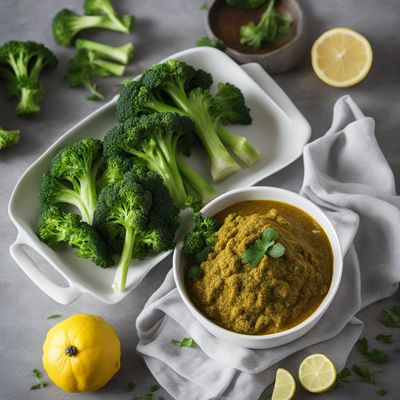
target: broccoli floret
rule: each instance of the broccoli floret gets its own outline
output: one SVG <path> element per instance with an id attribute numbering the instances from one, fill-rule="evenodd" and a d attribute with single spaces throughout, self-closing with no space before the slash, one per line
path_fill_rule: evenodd
<path id="1" fill-rule="evenodd" d="M 134 53 L 134 47 L 132 43 L 128 43 L 124 45 L 120 46 L 113 46 L 105 44 L 84 39 L 77 39 L 75 45 L 77 49 L 83 49 L 87 50 L 92 51 L 101 57 L 109 59 L 120 63 L 125 65 L 129 63 L 133 57 Z"/>
<path id="2" fill-rule="evenodd" d="M 251 22 L 240 27 L 240 43 L 247 45 L 255 49 L 259 49 L 263 42 L 272 42 L 289 38 L 291 33 L 289 28 L 291 24 L 291 19 L 278 13 L 274 7 L 275 0 L 270 0 L 268 6 L 262 15 L 258 23 Z"/>
<path id="3" fill-rule="evenodd" d="M 85 0 L 84 5 L 84 10 L 86 15 L 99 15 L 104 14 L 108 16 L 112 20 L 115 25 L 120 27 L 121 32 L 129 33 L 131 31 L 134 19 L 133 16 L 118 16 L 111 3 L 109 0 Z"/>
<path id="4" fill-rule="evenodd" d="M 204 217 L 199 213 L 194 213 L 194 229 L 185 235 L 183 250 L 184 254 L 195 256 L 197 262 L 204 261 L 207 257 L 208 253 L 211 251 L 215 244 L 216 239 L 215 234 L 220 227 L 220 223 L 214 218 L 208 217 Z"/>
<path id="5" fill-rule="evenodd" d="M 82 218 L 87 223 L 91 224 L 97 200 L 96 181 L 98 171 L 103 161 L 102 154 L 102 145 L 101 141 L 91 138 L 85 138 L 69 146 L 62 149 L 54 158 L 51 163 L 49 174 L 44 177 L 41 193 L 41 198 L 42 206 L 64 203 L 71 204 L 78 208 Z"/>
<path id="6" fill-rule="evenodd" d="M 126 30 L 130 23 L 131 18 L 130 16 L 122 17 L 122 25 L 113 21 L 108 15 L 77 15 L 74 11 L 67 9 L 63 9 L 54 17 L 52 25 L 54 41 L 61 46 L 67 47 L 72 45 L 73 40 L 76 34 L 81 31 L 88 28 L 99 28 L 108 29 L 120 32 L 127 32 Z"/>
<path id="7" fill-rule="evenodd" d="M 226 46 L 225 42 L 223 40 L 215 38 L 211 39 L 206 36 L 204 36 L 197 40 L 196 45 L 196 46 L 201 47 L 206 46 L 216 48 L 223 51 L 225 50 Z"/>
<path id="8" fill-rule="evenodd" d="M 135 164 L 140 163 L 148 169 L 157 173 L 161 176 L 176 205 L 181 208 L 185 208 L 188 195 L 184 185 L 190 186 L 201 199 L 209 200 L 215 193 L 214 188 L 180 159 L 179 152 L 188 155 L 194 138 L 194 125 L 188 118 L 182 117 L 174 113 L 156 113 L 139 118 L 127 120 L 113 128 L 106 135 L 104 141 L 104 154 L 107 159 L 112 159 L 115 155 L 122 154 L 126 156 L 133 156 Z"/>
<path id="9" fill-rule="evenodd" d="M 227 4 L 232 6 L 246 10 L 254 9 L 260 6 L 266 2 L 266 0 L 225 0 Z"/>
<path id="10" fill-rule="evenodd" d="M 54 69 L 57 65 L 57 59 L 52 52 L 48 48 L 41 44 L 29 41 L 25 42 L 19 41 L 10 41 L 0 46 L 0 75 L 8 81 L 7 94 L 12 98 L 17 98 L 18 102 L 16 110 L 17 114 L 31 116 L 38 114 L 40 110 L 39 102 L 43 99 L 45 93 L 42 82 L 39 79 L 41 71 L 45 68 Z"/>
<path id="11" fill-rule="evenodd" d="M 105 187 L 111 184 L 116 183 L 122 181 L 125 174 L 127 172 L 133 167 L 131 158 L 121 156 L 116 154 L 115 156 L 106 160 L 105 168 L 102 172 L 96 183 L 98 194 Z"/>
<path id="12" fill-rule="evenodd" d="M 4 149 L 10 146 L 19 142 L 20 136 L 20 131 L 18 130 L 7 130 L 0 126 L 0 150 Z"/>
<path id="13" fill-rule="evenodd" d="M 161 179 L 158 180 L 155 188 L 153 180 L 155 175 L 147 176 L 143 173 L 134 180 L 130 174 L 122 182 L 107 186 L 100 194 L 94 216 L 94 225 L 107 237 L 111 232 L 111 238 L 120 232 L 121 226 L 124 233 L 124 241 L 121 255 L 112 287 L 118 292 L 125 291 L 127 273 L 132 257 L 143 258 L 149 251 L 157 253 L 171 249 L 173 245 L 173 239 L 177 224 L 168 224 L 172 217 L 177 221 L 179 210 L 174 206 L 167 190 L 160 189 L 163 185 Z M 169 216 L 164 220 L 163 215 Z"/>
<path id="14" fill-rule="evenodd" d="M 38 234 L 39 238 L 53 248 L 60 242 L 65 242 L 73 248 L 77 249 L 76 255 L 93 261 L 97 265 L 104 268 L 108 267 L 112 264 L 112 260 L 109 255 L 107 247 L 96 230 L 91 226 L 81 220 L 77 214 L 61 211 L 57 206 L 50 206 L 43 209 L 39 217 L 38 230 Z"/>
<path id="15" fill-rule="evenodd" d="M 68 69 L 65 78 L 68 84 L 72 87 L 86 88 L 91 94 L 86 98 L 89 100 L 101 100 L 104 98 L 97 88 L 96 84 L 91 80 L 95 77 L 118 76 L 122 76 L 125 70 L 125 66 L 101 59 L 94 51 L 83 49 L 78 49 L 74 58 L 69 61 Z"/>

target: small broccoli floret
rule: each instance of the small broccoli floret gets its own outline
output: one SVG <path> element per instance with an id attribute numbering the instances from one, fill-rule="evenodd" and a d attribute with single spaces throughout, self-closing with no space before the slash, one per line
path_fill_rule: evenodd
<path id="1" fill-rule="evenodd" d="M 10 146 L 18 143 L 20 138 L 20 131 L 18 130 L 7 130 L 0 126 L 0 150 L 4 149 Z"/>
<path id="2" fill-rule="evenodd" d="M 184 254 L 195 256 L 197 262 L 201 262 L 205 260 L 208 254 L 214 247 L 216 239 L 215 234 L 220 227 L 220 223 L 216 219 L 208 217 L 202 217 L 201 213 L 194 213 L 194 229 L 185 235 L 183 250 Z"/>
<path id="3" fill-rule="evenodd" d="M 179 158 L 179 152 L 188 155 L 194 138 L 194 125 L 188 118 L 182 117 L 174 113 L 156 113 L 139 118 L 127 120 L 113 128 L 106 135 L 104 141 L 104 153 L 107 159 L 119 154 L 134 157 L 134 163 L 140 163 L 150 170 L 155 172 L 161 176 L 175 203 L 179 208 L 185 208 L 187 196 L 185 185 L 192 187 L 199 196 L 209 199 L 216 193 L 211 185 L 202 178 Z"/>
<path id="4" fill-rule="evenodd" d="M 130 17 L 122 17 L 122 25 L 113 21 L 108 15 L 79 15 L 68 9 L 63 9 L 54 17 L 52 25 L 54 41 L 61 46 L 67 47 L 72 45 L 73 40 L 76 34 L 81 31 L 88 28 L 103 28 L 125 33 L 127 28 L 131 22 L 129 22 Z"/>
<path id="5" fill-rule="evenodd" d="M 107 58 L 125 65 L 129 63 L 133 57 L 134 53 L 134 47 L 132 43 L 128 43 L 124 45 L 120 46 L 113 46 L 105 44 L 84 39 L 77 39 L 75 45 L 77 49 L 83 49 L 87 50 L 92 51 L 97 55 L 104 58 Z"/>
<path id="6" fill-rule="evenodd" d="M 86 15 L 99 15 L 104 14 L 108 16 L 112 20 L 115 25 L 119 27 L 121 32 L 129 33 L 131 31 L 134 19 L 133 16 L 125 16 L 119 17 L 116 12 L 111 3 L 110 0 L 85 0 L 84 5 L 84 10 Z"/>
<path id="7" fill-rule="evenodd" d="M 206 36 L 204 36 L 197 40 L 196 45 L 196 46 L 201 47 L 206 46 L 216 48 L 220 50 L 224 51 L 226 47 L 225 42 L 220 39 L 215 38 L 211 39 Z"/>
<path id="8" fill-rule="evenodd" d="M 43 85 L 39 79 L 41 71 L 45 68 L 54 69 L 57 65 L 57 60 L 53 53 L 46 47 L 41 44 L 29 41 L 25 42 L 19 41 L 10 41 L 0 47 L 0 75 L 8 81 L 8 85 L 7 92 L 10 98 L 18 98 L 17 114 L 31 116 L 38 114 L 40 110 L 39 102 L 43 99 L 45 93 Z"/>
<path id="9" fill-rule="evenodd" d="M 109 255 L 107 247 L 96 230 L 85 222 L 81 221 L 78 215 L 71 213 L 65 213 L 55 206 L 50 206 L 44 208 L 39 218 L 38 229 L 38 234 L 39 238 L 51 247 L 55 247 L 61 242 L 65 242 L 73 248 L 77 249 L 76 255 L 93 261 L 97 265 L 104 268 L 108 267 L 112 264 L 112 260 Z"/>
<path id="10" fill-rule="evenodd" d="M 94 217 L 94 225 L 106 236 L 113 238 L 116 232 L 120 232 L 121 226 L 124 233 L 124 242 L 113 284 L 114 291 L 121 292 L 125 290 L 128 268 L 132 258 L 142 258 L 149 252 L 157 253 L 171 249 L 173 245 L 173 239 L 177 224 L 168 224 L 172 217 L 177 221 L 178 215 L 178 210 L 173 204 L 166 189 L 160 189 L 163 185 L 161 179 L 154 181 L 156 175 L 152 174 L 147 176 L 143 171 L 138 178 L 128 174 L 122 182 L 107 186 L 100 194 Z M 160 214 L 168 216 L 165 220 Z"/>
<path id="11" fill-rule="evenodd" d="M 115 155 L 114 157 L 110 157 L 106 162 L 105 169 L 97 180 L 96 184 L 98 193 L 105 187 L 111 184 L 116 183 L 122 181 L 125 173 L 132 169 L 132 160 L 127 157 L 123 157 L 119 155 Z"/>
<path id="12" fill-rule="evenodd" d="M 254 9 L 260 6 L 266 2 L 266 0 L 225 0 L 227 4 L 231 5 L 232 6 L 246 10 Z"/>
<path id="13" fill-rule="evenodd" d="M 104 98 L 97 88 L 96 84 L 92 82 L 94 77 L 119 76 L 123 75 L 125 70 L 125 66 L 108 61 L 102 60 L 94 51 L 83 49 L 78 49 L 75 56 L 69 62 L 67 73 L 65 77 L 67 83 L 72 87 L 76 88 L 78 87 L 87 89 L 92 94 L 86 98 L 92 100 L 101 100 Z"/>
<path id="14" fill-rule="evenodd" d="M 98 171 L 103 161 L 102 156 L 102 145 L 101 141 L 91 138 L 85 138 L 69 146 L 62 149 L 54 158 L 51 163 L 49 174 L 54 180 L 45 176 L 41 193 L 42 205 L 59 203 L 64 202 L 72 204 L 78 208 L 84 221 L 91 224 L 97 200 L 96 181 Z M 75 194 L 71 193 L 72 190 Z"/>

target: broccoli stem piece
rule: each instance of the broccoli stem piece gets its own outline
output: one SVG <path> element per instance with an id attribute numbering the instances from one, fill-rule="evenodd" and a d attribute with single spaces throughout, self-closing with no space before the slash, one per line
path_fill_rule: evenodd
<path id="1" fill-rule="evenodd" d="M 20 136 L 20 131 L 18 130 L 7 130 L 3 128 L 0 125 L 0 150 L 4 149 L 10 146 L 19 142 Z"/>
<path id="2" fill-rule="evenodd" d="M 126 33 L 126 27 L 120 24 L 117 24 L 106 15 L 92 16 L 83 16 L 77 15 L 70 27 L 75 33 L 75 34 L 84 29 L 91 28 L 102 28 L 112 30 L 119 32 Z"/>
<path id="3" fill-rule="evenodd" d="M 246 166 L 250 166 L 257 162 L 259 158 L 260 153 L 245 137 L 234 134 L 220 126 L 218 128 L 218 135 L 224 145 L 231 149 L 236 155 Z"/>
<path id="4" fill-rule="evenodd" d="M 184 179 L 184 183 L 186 184 L 196 192 L 198 198 L 204 203 L 210 202 L 209 201 L 216 196 L 216 191 L 214 187 L 210 183 L 204 179 L 195 171 L 184 162 L 181 157 L 177 157 L 177 162 L 179 170 Z"/>
<path id="5" fill-rule="evenodd" d="M 125 66 L 117 64 L 116 63 L 103 60 L 100 59 L 96 57 L 93 60 L 93 64 L 98 66 L 102 68 L 104 70 L 108 72 L 108 74 L 115 76 L 123 76 L 123 75 L 125 71 Z"/>
<path id="6" fill-rule="evenodd" d="M 38 104 L 39 99 L 38 98 L 38 91 L 34 89 L 30 88 L 21 88 L 20 91 L 20 97 L 19 97 L 16 110 L 18 115 L 24 115 L 28 116 L 30 115 L 34 115 L 40 112 L 40 107 Z"/>
<path id="7" fill-rule="evenodd" d="M 211 169 L 211 175 L 214 181 L 218 181 L 222 180 L 228 176 L 241 169 L 240 165 L 235 161 L 229 153 L 220 139 L 217 132 L 217 126 L 210 116 L 208 111 L 209 103 L 209 98 L 203 90 L 196 89 L 191 91 L 187 97 L 182 83 L 176 84 L 167 85 L 166 91 L 171 96 L 174 101 L 194 123 L 196 127 L 196 131 L 205 149 L 210 160 Z"/>
<path id="8" fill-rule="evenodd" d="M 107 58 L 125 65 L 132 59 L 134 52 L 134 48 L 131 43 L 121 46 L 112 46 L 88 40 L 82 39 L 78 39 L 75 44 L 77 49 L 84 49 L 93 51 L 98 54 Z"/>

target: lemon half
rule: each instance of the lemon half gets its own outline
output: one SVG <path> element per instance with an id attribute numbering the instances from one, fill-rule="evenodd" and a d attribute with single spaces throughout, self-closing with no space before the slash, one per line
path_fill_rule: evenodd
<path id="1" fill-rule="evenodd" d="M 273 391 L 271 400 L 288 400 L 292 399 L 295 393 L 296 387 L 296 383 L 293 377 L 290 372 L 283 368 L 279 368 L 276 373 L 275 383 Z"/>
<path id="2" fill-rule="evenodd" d="M 371 46 L 367 39 L 360 34 L 348 28 L 334 28 L 323 33 L 315 42 L 311 50 L 312 66 L 317 76 L 324 82 L 329 85 L 336 87 L 347 87 L 352 86 L 362 81 L 368 73 L 371 67 L 373 59 L 373 54 Z"/>
<path id="3" fill-rule="evenodd" d="M 308 391 L 314 393 L 321 393 L 329 390 L 336 384 L 336 370 L 335 366 L 330 359 L 323 354 L 317 353 L 305 358 L 300 365 L 299 370 L 299 379 L 302 386 Z"/>

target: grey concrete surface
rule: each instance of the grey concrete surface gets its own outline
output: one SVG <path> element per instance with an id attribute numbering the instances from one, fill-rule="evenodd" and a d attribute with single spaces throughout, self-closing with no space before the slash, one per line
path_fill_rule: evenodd
<path id="1" fill-rule="evenodd" d="M 171 260 L 167 259 L 151 272 L 140 286 L 118 305 L 106 306 L 85 295 L 69 306 L 61 306 L 42 293 L 25 275 L 11 259 L 8 250 L 17 233 L 7 215 L 7 206 L 13 187 L 24 170 L 53 142 L 69 128 L 101 104 L 86 101 L 82 91 L 70 89 L 64 85 L 63 78 L 67 61 L 74 51 L 56 46 L 51 36 L 51 20 L 54 14 L 65 6 L 80 12 L 82 0 L 0 0 L 0 42 L 15 39 L 31 39 L 44 43 L 54 50 L 60 61 L 59 69 L 44 76 L 47 95 L 42 104 L 43 113 L 35 119 L 22 119 L 14 114 L 15 102 L 5 100 L 4 84 L 0 84 L 0 123 L 8 128 L 21 128 L 22 138 L 19 145 L 0 154 L 0 400 L 124 399 L 128 400 L 145 392 L 155 381 L 135 350 L 137 339 L 134 323 L 146 300 L 162 281 L 171 264 Z M 300 1 L 308 18 L 308 32 L 309 47 L 319 34 L 332 27 L 343 26 L 355 29 L 368 37 L 374 50 L 374 65 L 368 77 L 356 87 L 343 90 L 328 87 L 317 79 L 310 66 L 309 54 L 305 54 L 301 63 L 291 71 L 274 77 L 308 119 L 313 129 L 313 140 L 329 128 L 334 100 L 346 93 L 351 94 L 365 112 L 376 119 L 376 131 L 379 142 L 395 173 L 398 183 L 400 176 L 400 102 L 399 93 L 400 45 L 399 28 L 400 2 L 395 0 L 304 0 Z M 92 394 L 68 395 L 53 385 L 41 390 L 29 391 L 30 386 L 34 381 L 30 371 L 35 368 L 41 368 L 41 346 L 47 331 L 55 322 L 45 318 L 51 314 L 58 313 L 65 317 L 76 312 L 98 314 L 114 325 L 122 341 L 122 367 L 117 376 L 104 389 Z M 120 0 L 114 2 L 121 12 L 135 14 L 137 18 L 132 36 L 106 32 L 89 32 L 85 37 L 116 44 L 132 40 L 136 47 L 135 59 L 127 70 L 128 77 L 137 74 L 145 67 L 173 53 L 193 46 L 196 39 L 205 34 L 204 25 L 205 12 L 198 9 L 204 0 L 148 0 L 144 1 Z M 400 293 L 369 307 L 358 315 L 365 323 L 364 335 L 376 346 L 388 348 L 391 362 L 370 368 L 381 371 L 376 374 L 377 385 L 351 383 L 320 396 L 312 396 L 299 390 L 296 399 L 378 399 L 377 390 L 384 387 L 387 391 L 386 399 L 400 399 L 400 353 L 394 350 L 400 348 L 399 330 L 385 328 L 380 322 L 382 309 L 400 302 Z M 303 169 L 302 160 L 298 161 L 261 183 L 297 190 L 301 187 Z M 108 79 L 101 82 L 108 99 L 117 92 L 119 79 Z M 379 333 L 394 333 L 396 341 L 393 345 L 378 344 L 373 338 Z M 362 361 L 357 351 L 353 351 L 348 365 Z M 137 384 L 133 394 L 126 391 L 128 381 Z M 159 390 L 164 399 L 171 399 L 166 392 Z"/>

